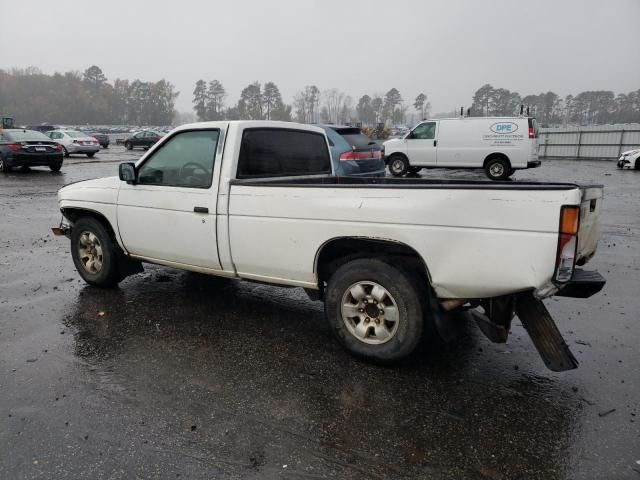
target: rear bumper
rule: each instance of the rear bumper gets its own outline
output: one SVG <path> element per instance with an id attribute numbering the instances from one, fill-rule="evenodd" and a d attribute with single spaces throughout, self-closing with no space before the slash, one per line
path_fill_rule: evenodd
<path id="1" fill-rule="evenodd" d="M 533 161 L 528 161 L 527 164 L 527 168 L 536 168 L 541 166 L 541 162 L 540 160 L 537 160 Z"/>
<path id="2" fill-rule="evenodd" d="M 71 144 L 66 146 L 67 151 L 70 153 L 94 153 L 100 150 L 100 144 L 92 145 L 83 145 Z"/>
<path id="3" fill-rule="evenodd" d="M 575 269 L 572 279 L 563 286 L 556 295 L 557 296 L 576 298 L 587 298 L 599 292 L 603 288 L 606 283 L 606 279 L 596 271 L 587 271 L 580 269 Z"/>
<path id="4" fill-rule="evenodd" d="M 34 166 L 49 166 L 63 161 L 63 153 L 44 153 L 42 154 L 16 154 L 6 157 L 6 163 L 11 167 Z"/>

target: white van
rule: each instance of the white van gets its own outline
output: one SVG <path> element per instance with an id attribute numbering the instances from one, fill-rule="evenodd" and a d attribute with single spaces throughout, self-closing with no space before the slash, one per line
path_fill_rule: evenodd
<path id="1" fill-rule="evenodd" d="M 426 120 L 418 124 L 402 138 L 389 140 L 383 143 L 383 153 L 390 172 L 395 176 L 401 176 L 407 173 L 416 173 L 423 168 L 484 168 L 486 175 L 493 180 L 504 180 L 510 176 L 518 169 L 534 168 L 540 166 L 538 158 L 538 125 L 535 119 L 530 117 L 461 117 L 459 118 Z"/>

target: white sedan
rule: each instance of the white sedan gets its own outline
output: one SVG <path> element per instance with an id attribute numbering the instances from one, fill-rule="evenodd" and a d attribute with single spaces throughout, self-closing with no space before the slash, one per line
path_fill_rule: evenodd
<path id="1" fill-rule="evenodd" d="M 85 154 L 90 158 L 94 156 L 100 149 L 99 141 L 83 132 L 72 130 L 53 130 L 46 133 L 50 138 L 63 146 L 64 155 L 67 157 L 71 154 Z"/>
<path id="2" fill-rule="evenodd" d="M 623 169 L 633 169 L 640 170 L 640 149 L 637 149 L 628 151 L 622 153 L 617 163 L 618 168 Z"/>

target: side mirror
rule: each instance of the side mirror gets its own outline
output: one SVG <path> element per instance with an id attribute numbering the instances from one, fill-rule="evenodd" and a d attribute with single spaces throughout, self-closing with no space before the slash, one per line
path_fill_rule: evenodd
<path id="1" fill-rule="evenodd" d="M 128 184 L 136 184 L 136 174 L 135 167 L 134 163 L 127 162 L 119 164 L 119 177 L 121 181 L 125 181 Z"/>

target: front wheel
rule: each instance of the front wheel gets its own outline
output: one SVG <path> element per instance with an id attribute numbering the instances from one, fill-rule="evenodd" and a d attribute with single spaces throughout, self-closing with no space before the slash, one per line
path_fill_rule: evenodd
<path id="1" fill-rule="evenodd" d="M 119 281 L 115 246 L 114 242 L 104 225 L 93 217 L 81 217 L 73 226 L 71 236 L 71 250 L 74 263 L 79 274 L 89 284 L 100 287 L 114 287 Z"/>
<path id="2" fill-rule="evenodd" d="M 389 165 L 389 170 L 393 176 L 398 177 L 402 176 L 402 175 L 406 174 L 409 168 L 409 163 L 405 156 L 399 155 L 393 155 L 389 158 L 388 167 Z"/>
<path id="3" fill-rule="evenodd" d="M 338 339 L 353 355 L 376 363 L 389 364 L 397 361 L 411 354 L 419 343 L 423 329 L 423 306 L 420 295 L 424 293 L 420 283 L 403 271 L 379 259 L 358 259 L 347 262 L 337 269 L 328 282 L 325 301 L 325 313 L 331 328 Z"/>
<path id="4" fill-rule="evenodd" d="M 510 171 L 510 166 L 508 161 L 499 157 L 495 157 L 488 160 L 485 166 L 485 172 L 488 178 L 492 180 L 503 180 L 509 177 Z"/>

